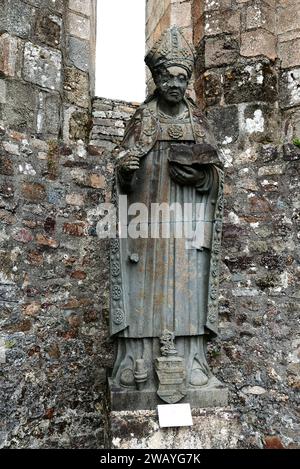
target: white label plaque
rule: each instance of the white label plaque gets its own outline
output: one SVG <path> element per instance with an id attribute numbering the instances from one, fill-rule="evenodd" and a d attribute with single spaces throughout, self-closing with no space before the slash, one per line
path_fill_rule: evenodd
<path id="1" fill-rule="evenodd" d="M 186 404 L 176 404 L 158 405 L 157 407 L 158 411 L 159 425 L 161 428 L 166 427 L 173 427 L 192 426 L 193 424 L 191 411 L 190 404 L 188 403 Z"/>

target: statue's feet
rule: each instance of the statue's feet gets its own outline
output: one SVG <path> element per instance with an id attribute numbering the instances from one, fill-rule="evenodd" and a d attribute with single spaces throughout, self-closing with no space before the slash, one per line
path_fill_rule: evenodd
<path id="1" fill-rule="evenodd" d="M 133 370 L 129 369 L 131 368 L 126 368 L 121 372 L 120 379 L 120 384 L 125 387 L 131 387 L 135 386 L 135 382 Z"/>
<path id="2" fill-rule="evenodd" d="M 199 368 L 195 368 L 197 369 L 193 369 L 191 373 L 190 384 L 193 386 L 203 386 L 207 384 L 208 382 L 208 378 L 204 372 Z"/>

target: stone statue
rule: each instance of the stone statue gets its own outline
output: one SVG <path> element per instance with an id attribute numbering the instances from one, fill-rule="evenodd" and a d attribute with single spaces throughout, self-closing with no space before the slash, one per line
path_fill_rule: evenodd
<path id="1" fill-rule="evenodd" d="M 222 163 L 216 143 L 206 119 L 191 99 L 184 96 L 194 67 L 194 50 L 186 41 L 179 28 L 173 26 L 166 31 L 144 59 L 150 69 L 157 89 L 137 110 L 127 127 L 121 149 L 118 154 L 116 172 L 116 199 L 126 195 L 128 207 L 141 202 L 150 210 L 159 204 L 189 207 L 188 214 L 182 210 L 175 210 L 169 218 L 163 215 L 159 220 L 146 219 L 145 223 L 149 229 L 149 236 L 136 238 L 119 236 L 111 241 L 111 302 L 110 321 L 111 335 L 115 337 L 117 344 L 117 353 L 110 383 L 112 407 L 116 409 L 154 408 L 157 403 L 191 402 L 193 406 L 220 405 L 226 404 L 227 395 L 221 384 L 211 373 L 206 358 L 206 344 L 208 339 L 217 334 L 219 265 L 223 204 L 223 178 Z M 191 236 L 176 237 L 176 230 L 187 222 L 193 227 Z M 167 224 L 168 237 L 151 236 L 155 232 Z"/>

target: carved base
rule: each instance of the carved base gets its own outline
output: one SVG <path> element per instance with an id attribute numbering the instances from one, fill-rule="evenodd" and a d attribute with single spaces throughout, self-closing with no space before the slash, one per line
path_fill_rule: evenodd
<path id="1" fill-rule="evenodd" d="M 159 404 L 167 404 L 157 396 L 157 390 L 151 389 L 140 390 L 117 387 L 112 383 L 111 379 L 109 379 L 109 388 L 111 408 L 112 411 L 139 410 L 154 410 Z M 228 389 L 214 377 L 212 377 L 206 386 L 192 388 L 192 387 L 187 388 L 187 395 L 178 403 L 190 403 L 192 408 L 223 407 L 228 406 Z"/>

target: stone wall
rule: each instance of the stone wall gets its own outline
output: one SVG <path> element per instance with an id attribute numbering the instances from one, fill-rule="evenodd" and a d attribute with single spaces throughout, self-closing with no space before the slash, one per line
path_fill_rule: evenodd
<path id="1" fill-rule="evenodd" d="M 24 132 L 44 138 L 57 138 L 63 135 L 65 142 L 70 140 L 87 139 L 89 134 L 90 114 L 90 99 L 94 92 L 94 65 L 95 55 L 96 5 L 95 0 L 76 1 L 49 0 L 45 1 L 35 0 L 0 0 L 0 118 L 6 127 L 18 131 Z"/>
<path id="2" fill-rule="evenodd" d="M 106 332 L 102 329 L 107 317 L 106 250 L 95 235 L 98 203 L 105 199 L 107 180 L 103 160 L 103 150 L 86 146 L 91 124 L 91 96 L 93 92 L 93 72 L 95 24 L 95 3 L 91 1 L 0 1 L 0 328 L 0 367 L 1 371 L 0 404 L 0 446 L 12 448 L 82 448 L 103 447 L 107 431 L 104 394 L 105 382 L 105 368 L 111 355 Z"/>
<path id="3" fill-rule="evenodd" d="M 299 165 L 300 149 L 292 143 L 299 135 L 299 60 L 297 42 L 299 38 L 299 1 L 282 1 L 208 0 L 202 2 L 195 0 L 193 4 L 194 42 L 198 53 L 195 88 L 198 101 L 212 123 L 224 156 L 226 172 L 225 201 L 225 223 L 223 235 L 223 269 L 221 277 L 220 318 L 220 339 L 210 350 L 213 364 L 221 379 L 229 384 L 231 391 L 231 402 L 241 413 L 244 435 L 240 445 L 293 447 L 299 443 L 296 413 L 296 393 L 300 386 L 299 353 L 300 339 L 297 330 L 299 311 L 299 272 L 297 264 L 299 244 Z"/>

